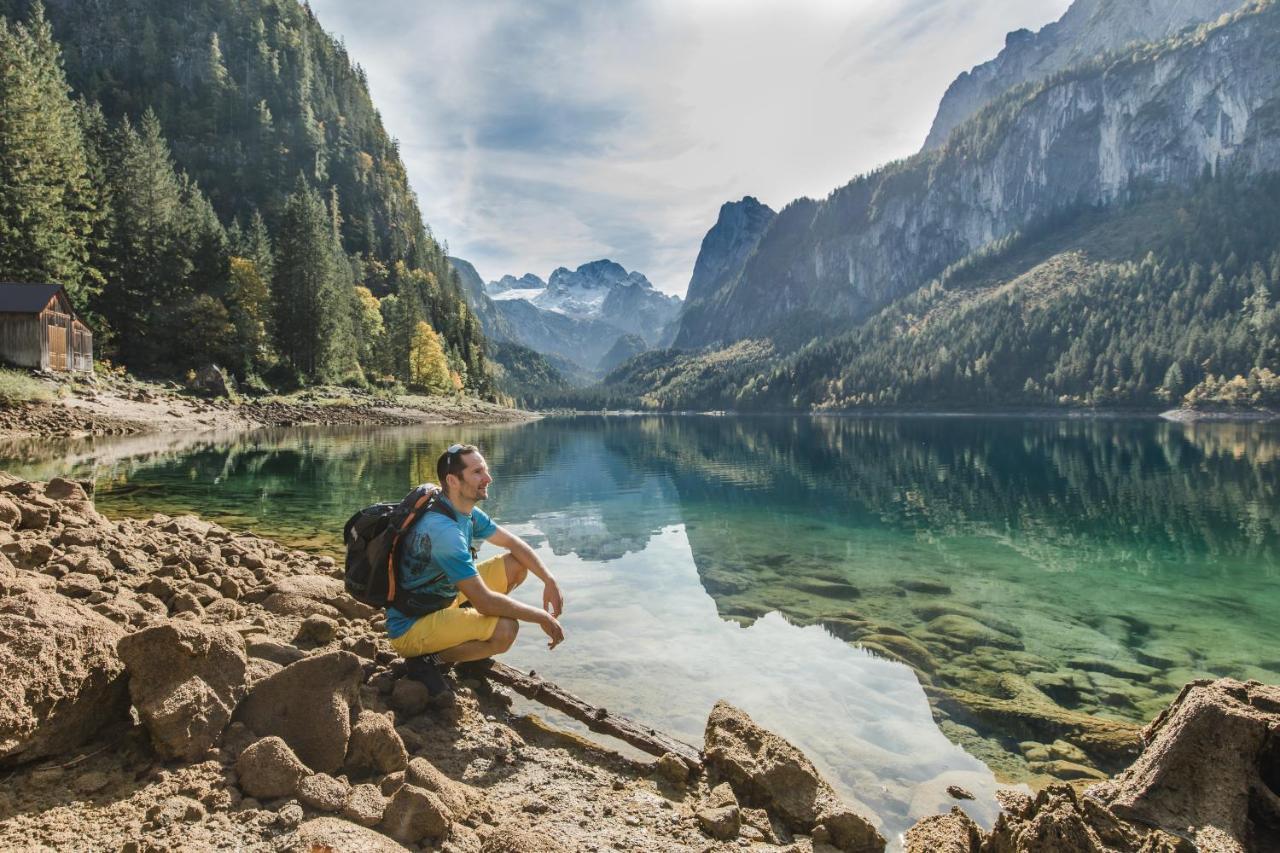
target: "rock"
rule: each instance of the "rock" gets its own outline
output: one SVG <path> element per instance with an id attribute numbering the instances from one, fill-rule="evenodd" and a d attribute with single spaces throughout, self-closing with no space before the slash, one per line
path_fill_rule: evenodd
<path id="1" fill-rule="evenodd" d="M 306 617 L 316 615 L 323 615 L 335 620 L 341 615 L 336 609 L 326 604 L 302 596 L 285 593 L 272 593 L 263 601 L 261 606 L 267 611 L 278 615 Z"/>
<path id="2" fill-rule="evenodd" d="M 75 572 L 71 572 L 60 578 L 57 584 L 57 591 L 62 595 L 73 598 L 85 598 L 100 590 L 102 585 L 100 579 L 90 574 Z"/>
<path id="3" fill-rule="evenodd" d="M 1021 650 L 1024 646 L 1017 638 L 996 629 L 991 628 L 968 616 L 953 613 L 939 616 L 930 621 L 926 626 L 929 631 L 939 636 L 944 642 L 961 650 L 968 651 L 980 646 L 989 646 L 1006 649 Z"/>
<path id="4" fill-rule="evenodd" d="M 174 796 L 152 806 L 145 814 L 146 821 L 154 827 L 167 827 L 173 825 L 194 822 L 206 816 L 206 810 L 200 802 L 185 796 Z"/>
<path id="5" fill-rule="evenodd" d="M 21 518 L 21 511 L 16 503 L 7 496 L 0 495 L 0 524 L 8 527 L 15 528 L 20 524 Z"/>
<path id="6" fill-rule="evenodd" d="M 296 793 L 300 802 L 317 810 L 327 812 L 337 812 L 342 809 L 349 795 L 349 789 L 346 784 L 326 774 L 320 773 L 303 778 L 298 785 Z"/>
<path id="7" fill-rule="evenodd" d="M 358 707 L 358 691 L 363 674 L 359 658 L 347 652 L 338 651 L 306 658 L 288 666 L 258 683 L 236 709 L 234 717 L 260 736 L 276 735 L 284 739 L 303 761 L 315 772 L 336 772 L 344 762 L 351 730 L 350 720 L 353 707 Z"/>
<path id="8" fill-rule="evenodd" d="M 451 822 L 450 810 L 436 794 L 406 783 L 397 790 L 386 807 L 381 824 L 383 830 L 397 840 L 406 843 L 416 843 L 440 838 L 446 833 Z"/>
<path id="9" fill-rule="evenodd" d="M 730 785 L 722 783 L 713 788 L 704 807 L 696 811 L 696 816 L 700 825 L 707 834 L 719 840 L 726 840 L 738 837 L 742 821 L 738 803 Z"/>
<path id="10" fill-rule="evenodd" d="M 249 745 L 240 755 L 236 761 L 235 767 L 241 789 L 247 794 L 261 800 L 266 800 L 292 796 L 296 791 L 301 780 L 309 774 L 308 769 L 281 738 L 272 736 L 260 739 Z"/>
<path id="11" fill-rule="evenodd" d="M 325 645 L 334 639 L 338 626 L 336 620 L 323 615 L 315 614 L 305 618 L 296 635 L 295 642 L 303 642 L 315 645 Z"/>
<path id="12" fill-rule="evenodd" d="M 405 774 L 405 784 L 432 792 L 437 795 L 449 810 L 450 816 L 454 819 L 462 819 L 469 811 L 471 802 L 479 799 L 479 794 L 465 784 L 450 779 L 424 758 L 415 758 L 409 762 Z"/>
<path id="13" fill-rule="evenodd" d="M 405 769 L 408 763 L 408 753 L 400 736 L 396 731 L 392 721 L 385 715 L 366 710 L 361 710 L 351 731 L 345 765 L 348 774 L 354 777 L 376 774 L 380 775 Z"/>
<path id="14" fill-rule="evenodd" d="M 390 705 L 397 712 L 407 717 L 413 717 L 425 711 L 431 705 L 431 695 L 428 689 L 420 682 L 410 678 L 401 678 L 394 685 L 390 699 Z"/>
<path id="15" fill-rule="evenodd" d="M 659 776 L 678 786 L 687 784 L 690 771 L 689 766 L 675 754 L 667 752 L 653 766 Z"/>
<path id="16" fill-rule="evenodd" d="M 281 666 L 287 666 L 306 657 L 306 653 L 294 646 L 267 638 L 259 638 L 247 641 L 246 646 L 249 656 L 270 661 Z"/>
<path id="17" fill-rule="evenodd" d="M 275 823 L 282 828 L 289 829 L 300 825 L 305 817 L 305 813 L 302 807 L 297 802 L 290 801 L 281 806 L 277 812 Z"/>
<path id="18" fill-rule="evenodd" d="M 919 821 L 905 833 L 903 853 L 979 853 L 982 837 L 979 827 L 958 807 L 953 807 L 948 814 L 929 816 Z"/>
<path id="19" fill-rule="evenodd" d="M 341 815 L 344 819 L 352 821 L 366 827 L 375 825 L 382 819 L 388 800 L 382 793 L 376 785 L 366 783 L 353 786 L 342 808 Z"/>
<path id="20" fill-rule="evenodd" d="M 1119 678 L 1127 682 L 1145 682 L 1149 681 L 1160 672 L 1158 669 L 1134 662 L 1120 660 L 1096 658 L 1076 658 L 1068 661 L 1067 666 L 1080 671 L 1101 673 Z"/>
<path id="21" fill-rule="evenodd" d="M 192 593 L 183 591 L 175 594 L 169 602 L 169 606 L 170 612 L 174 614 L 187 613 L 192 613 L 199 617 L 204 615 L 204 608 L 197 597 Z"/>
<path id="22" fill-rule="evenodd" d="M 381 833 L 333 817 L 320 817 L 303 822 L 292 833 L 278 841 L 273 849 L 280 853 L 369 853 L 406 853 L 407 849 Z"/>
<path id="23" fill-rule="evenodd" d="M 924 579 L 902 579 L 894 581 L 894 585 L 909 592 L 937 595 L 944 595 L 951 594 L 952 590 L 950 586 L 942 582 Z"/>
<path id="24" fill-rule="evenodd" d="M 127 717 L 129 705 L 125 668 L 116 651 L 116 643 L 123 635 L 122 629 L 108 619 L 64 597 L 42 590 L 24 578 L 5 583 L 7 593 L 0 601 L 0 764 L 16 764 L 75 749 L 107 723 Z"/>
<path id="25" fill-rule="evenodd" d="M 708 768 L 731 785 L 740 802 L 767 810 L 795 832 L 808 833 L 819 823 L 825 825 L 837 847 L 844 850 L 883 850 L 885 841 L 869 822 L 845 808 L 833 790 L 803 753 L 787 741 L 757 725 L 747 714 L 721 700 L 713 708 L 706 725 L 704 755 Z"/>
<path id="26" fill-rule="evenodd" d="M 246 670 L 246 684 L 250 687 L 284 668 L 281 665 L 272 661 L 260 658 L 248 658 Z"/>
<path id="27" fill-rule="evenodd" d="M 235 383 L 231 376 L 223 369 L 215 364 L 207 364 L 199 369 L 190 383 L 191 389 L 214 397 L 229 398 L 234 394 Z"/>
<path id="28" fill-rule="evenodd" d="M 1037 796 L 1029 814 L 1024 819 L 1003 811 L 999 816 L 983 848 L 1004 853 L 1040 853 L 1045 850 L 1066 853 L 1105 853 L 1106 849 L 1097 834 L 1089 825 L 1079 807 L 1077 797 L 1073 789 L 1065 783 L 1057 783 L 1042 790 Z"/>
<path id="29" fill-rule="evenodd" d="M 949 785 L 946 789 L 947 794 L 955 799 L 964 800 L 972 800 L 976 799 L 974 795 L 966 789 L 957 785 Z"/>
<path id="30" fill-rule="evenodd" d="M 481 853 L 561 853 L 563 848 L 544 833 L 537 832 L 513 822 L 497 826 L 482 843 Z"/>
<path id="31" fill-rule="evenodd" d="M 197 761 L 215 744 L 230 720 L 232 712 L 246 691 L 246 660 L 240 635 L 228 629 L 187 624 L 169 623 L 151 627 L 122 638 L 117 645 L 117 650 L 127 669 L 131 697 L 159 755 L 166 760 Z"/>
<path id="32" fill-rule="evenodd" d="M 59 477 L 54 477 L 47 481 L 44 492 L 45 496 L 53 500 L 78 504 L 84 504 L 90 500 L 89 496 L 82 485 L 78 482 Z"/>
<path id="33" fill-rule="evenodd" d="M 1090 789 L 1090 793 L 1109 806 L 1116 816 L 1177 832 L 1195 828 L 1197 845 L 1226 851 L 1259 849 L 1265 832 L 1280 831 L 1280 797 L 1274 789 L 1280 779 L 1280 687 L 1223 679 L 1214 682 L 1200 681 L 1189 683 L 1171 705 L 1143 730 L 1145 749 L 1134 763 L 1112 781 Z M 1216 828 L 1219 839 L 1209 829 Z"/>
<path id="34" fill-rule="evenodd" d="M 52 556 L 54 551 L 49 543 L 37 540 L 25 539 L 1 544 L 0 551 L 19 569 L 34 570 L 44 566 Z"/>

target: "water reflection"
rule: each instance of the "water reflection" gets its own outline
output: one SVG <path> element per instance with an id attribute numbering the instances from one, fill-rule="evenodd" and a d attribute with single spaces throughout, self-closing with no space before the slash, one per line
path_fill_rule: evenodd
<path id="1" fill-rule="evenodd" d="M 712 701 L 724 695 L 802 745 L 846 790 L 876 810 L 891 832 L 944 803 L 946 784 L 960 784 L 982 795 L 974 816 L 989 817 L 994 779 L 958 742 L 1010 779 L 1062 774 L 1063 755 L 1078 767 L 1104 767 L 1108 758 L 1047 734 L 1038 746 L 984 719 L 955 719 L 928 705 L 921 685 L 1005 697 L 1012 692 L 1061 711 L 1139 723 L 1149 718 L 1192 676 L 1280 677 L 1272 614 L 1280 604 L 1280 518 L 1275 511 L 1280 433 L 1267 425 L 1179 425 L 1150 421 L 973 419 L 583 417 L 508 427 L 271 430 L 248 434 L 9 445 L 0 451 L 21 474 L 44 478 L 69 471 L 97 479 L 101 508 L 120 514 L 190 511 L 316 549 L 336 549 L 340 524 L 356 506 L 395 497 L 432 475 L 437 453 L 457 439 L 481 445 L 497 477 L 487 510 L 528 537 L 566 582 L 570 642 L 550 656 L 534 642 L 518 644 L 515 658 L 600 701 L 697 741 Z"/>

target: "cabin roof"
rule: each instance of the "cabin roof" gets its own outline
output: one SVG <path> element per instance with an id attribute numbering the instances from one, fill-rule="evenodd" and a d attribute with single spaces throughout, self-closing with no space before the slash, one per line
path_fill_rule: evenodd
<path id="1" fill-rule="evenodd" d="M 63 289 L 59 284 L 45 284 L 0 282 L 0 312 L 9 313 L 38 313 L 44 310 L 51 299 Z"/>

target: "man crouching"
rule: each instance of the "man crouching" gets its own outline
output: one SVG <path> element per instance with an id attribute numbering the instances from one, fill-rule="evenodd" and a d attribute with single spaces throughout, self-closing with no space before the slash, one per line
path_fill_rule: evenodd
<path id="1" fill-rule="evenodd" d="M 436 510 L 424 512 L 401 538 L 399 583 L 417 596 L 429 596 L 440 601 L 440 608 L 416 619 L 388 606 L 386 624 L 391 646 L 405 659 L 410 676 L 425 683 L 433 697 L 452 691 L 439 666 L 483 660 L 508 650 L 516 639 L 519 621 L 535 623 L 548 635 L 550 649 L 565 639 L 557 618 L 563 610 L 563 599 L 555 579 L 529 545 L 494 522 L 475 505 L 487 497 L 487 489 L 493 479 L 479 450 L 473 445 L 455 444 L 439 457 L 436 468 L 441 489 Z M 507 595 L 532 573 L 544 582 L 542 610 L 519 602 Z M 476 564 L 476 543 L 485 540 L 509 551 Z"/>

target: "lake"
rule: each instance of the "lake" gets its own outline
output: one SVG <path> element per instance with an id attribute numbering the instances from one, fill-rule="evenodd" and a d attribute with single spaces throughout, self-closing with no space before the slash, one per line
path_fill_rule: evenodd
<path id="1" fill-rule="evenodd" d="M 1280 682 L 1280 512 L 1280 429 L 1264 424 L 1174 424 L 1153 420 L 900 417 L 581 416 L 507 426 L 396 428 L 304 428 L 221 435 L 15 442 L 0 446 L 6 470 L 28 477 L 74 476 L 96 480 L 98 507 L 110 516 L 188 513 L 337 555 L 342 523 L 360 505 L 399 498 L 416 483 L 433 479 L 435 457 L 454 440 L 479 444 L 496 476 L 485 510 L 536 546 L 566 592 L 565 644 L 549 653 L 531 625 L 507 658 L 590 700 L 699 744 L 711 704 L 724 697 L 801 747 L 846 796 L 877 815 L 890 838 L 919 817 L 950 807 L 946 786 L 958 784 L 978 796 L 964 807 L 986 826 L 995 816 L 994 789 L 1113 771 L 1125 762 L 1073 734 L 1097 721 L 1143 725 L 1190 679 L 1226 676 Z M 540 585 L 533 579 L 516 597 L 537 604 Z"/>

